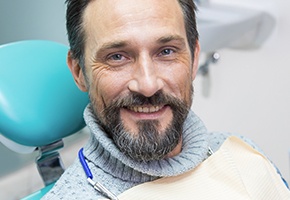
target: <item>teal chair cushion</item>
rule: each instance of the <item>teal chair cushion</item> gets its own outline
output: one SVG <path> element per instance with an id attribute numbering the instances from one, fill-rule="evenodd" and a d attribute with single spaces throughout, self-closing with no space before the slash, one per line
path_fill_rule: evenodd
<path id="1" fill-rule="evenodd" d="M 66 56 L 68 51 L 68 47 L 62 44 L 50 41 L 36 40 L 30 40 L 26 41 L 22 41 L 0 46 L 0 133 L 7 138 L 22 145 L 29 146 L 42 146 L 56 141 L 76 132 L 85 126 L 83 119 L 83 111 L 88 102 L 88 97 L 87 93 L 81 92 L 75 84 L 72 76 L 66 64 Z"/>

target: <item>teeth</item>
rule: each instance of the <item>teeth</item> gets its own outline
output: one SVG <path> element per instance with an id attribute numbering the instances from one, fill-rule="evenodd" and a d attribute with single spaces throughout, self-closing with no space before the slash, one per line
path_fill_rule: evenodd
<path id="1" fill-rule="evenodd" d="M 159 111 L 161 108 L 158 106 L 153 106 L 147 107 L 149 106 L 145 107 L 139 106 L 135 106 L 133 107 L 129 107 L 129 109 L 135 112 L 146 113 L 151 113 Z"/>
<path id="2" fill-rule="evenodd" d="M 138 112 L 143 112 L 143 108 L 142 107 L 138 107 Z"/>

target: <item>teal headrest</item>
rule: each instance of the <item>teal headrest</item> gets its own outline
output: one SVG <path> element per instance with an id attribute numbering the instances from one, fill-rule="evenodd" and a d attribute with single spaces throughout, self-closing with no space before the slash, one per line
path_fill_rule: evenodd
<path id="1" fill-rule="evenodd" d="M 66 56 L 68 51 L 68 47 L 62 44 L 50 41 L 34 40 L 27 40 L 8 44 L 0 46 L 0 133 L 9 139 L 17 143 L 28 146 L 42 146 L 51 143 L 76 132 L 85 126 L 83 119 L 83 111 L 88 102 L 88 97 L 87 93 L 81 92 L 75 84 L 72 76 L 66 64 Z"/>

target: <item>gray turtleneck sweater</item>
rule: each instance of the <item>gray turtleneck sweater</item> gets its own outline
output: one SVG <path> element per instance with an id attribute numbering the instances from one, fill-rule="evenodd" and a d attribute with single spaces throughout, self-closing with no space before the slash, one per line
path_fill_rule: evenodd
<path id="1" fill-rule="evenodd" d="M 157 179 L 161 177 L 175 176 L 193 169 L 210 156 L 208 153 L 209 147 L 215 152 L 230 134 L 224 133 L 209 133 L 200 119 L 192 112 L 190 112 L 184 124 L 183 131 L 183 141 L 181 153 L 174 157 L 156 161 L 146 162 L 136 162 L 122 153 L 114 144 L 114 143 L 96 122 L 96 121 L 89 105 L 84 112 L 84 118 L 87 125 L 91 132 L 91 136 L 83 151 L 90 169 L 94 177 L 93 180 L 98 181 L 116 195 L 120 194 L 126 190 L 139 184 Z M 72 164 L 64 173 L 52 189 L 43 199 L 66 199 L 71 200 L 76 199 L 80 199 L 84 200 L 104 198 L 101 194 L 96 191 L 87 181 L 86 175 L 78 159 Z M 245 141 L 257 149 L 257 148 L 250 140 L 240 137 Z"/>

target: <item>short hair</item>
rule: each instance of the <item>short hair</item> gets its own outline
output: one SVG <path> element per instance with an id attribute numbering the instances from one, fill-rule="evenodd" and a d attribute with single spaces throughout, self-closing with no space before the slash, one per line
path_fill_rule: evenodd
<path id="1" fill-rule="evenodd" d="M 82 68 L 84 67 L 84 57 L 85 33 L 83 25 L 83 14 L 86 8 L 90 2 L 95 0 L 66 0 L 67 5 L 66 20 L 66 24 L 68 39 L 70 47 L 71 55 L 73 59 L 77 59 L 79 63 Z M 194 59 L 194 51 L 196 46 L 196 42 L 198 39 L 198 32 L 196 26 L 196 13 L 195 15 L 196 8 L 195 3 L 191 0 L 178 0 L 183 12 L 186 32 L 188 43 L 190 48 L 191 54 L 192 59 Z"/>

